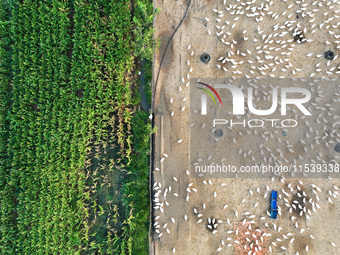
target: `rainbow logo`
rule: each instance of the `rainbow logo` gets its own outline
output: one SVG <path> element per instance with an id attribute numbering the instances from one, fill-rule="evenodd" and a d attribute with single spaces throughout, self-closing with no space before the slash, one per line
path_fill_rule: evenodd
<path id="1" fill-rule="evenodd" d="M 222 107 L 222 102 L 220 97 L 216 90 L 211 86 L 207 84 L 200 82 L 196 82 L 210 89 L 217 97 Z M 209 90 L 199 87 L 197 87 L 197 88 L 202 90 L 206 92 L 213 100 L 215 104 L 216 106 L 217 104 L 217 103 L 213 95 Z"/>

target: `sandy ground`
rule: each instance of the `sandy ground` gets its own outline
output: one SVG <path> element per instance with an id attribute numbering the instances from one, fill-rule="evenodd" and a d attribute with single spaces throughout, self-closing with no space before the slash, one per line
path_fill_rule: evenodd
<path id="1" fill-rule="evenodd" d="M 195 110 L 190 101 L 192 93 L 193 78 L 216 78 L 269 77 L 302 78 L 339 77 L 339 27 L 339 5 L 334 1 L 315 1 L 308 2 L 278 1 L 271 5 L 269 1 L 256 1 L 249 7 L 257 7 L 256 11 L 246 10 L 247 4 L 241 1 L 231 1 L 226 5 L 221 1 L 192 0 L 186 19 L 174 37 L 166 54 L 157 85 L 155 107 L 157 132 L 155 141 L 154 190 L 155 194 L 153 224 L 150 239 L 150 254 L 235 254 L 237 239 L 234 223 L 246 221 L 251 223 L 253 229 L 257 228 L 272 234 L 267 237 L 268 244 L 262 247 L 262 254 L 316 254 L 340 254 L 340 227 L 338 223 L 340 214 L 340 204 L 338 196 L 339 179 L 315 178 L 243 178 L 193 178 L 193 163 L 205 161 L 209 164 L 219 159 L 208 158 L 211 154 L 215 157 L 239 166 L 260 164 L 267 160 L 274 164 L 296 162 L 300 164 L 319 162 L 330 164 L 339 164 L 339 153 L 335 152 L 334 146 L 340 142 L 339 131 L 339 86 L 314 86 L 313 97 L 314 109 L 312 117 L 303 120 L 298 129 L 289 130 L 287 136 L 282 137 L 282 129 L 246 129 L 224 129 L 224 143 L 216 143 L 211 122 L 198 121 L 191 127 L 190 115 Z M 161 46 L 155 57 L 153 72 L 157 73 L 166 44 L 183 16 L 187 1 L 155 1 L 155 6 L 161 10 L 155 20 L 156 36 L 161 38 Z M 279 194 L 278 204 L 280 209 L 278 219 L 274 220 L 267 215 L 271 190 L 277 190 Z M 304 38 L 312 41 L 300 44 L 295 41 L 289 43 L 295 29 L 303 31 Z M 220 221 L 214 234 L 207 226 L 209 217 Z M 208 64 L 202 63 L 199 58 L 204 51 L 212 57 Z M 329 62 L 324 57 L 324 52 L 332 50 L 336 57 Z M 295 27 L 289 32 L 286 20 L 295 20 L 290 25 Z M 260 13 L 255 17 L 246 17 L 247 13 Z M 235 60 L 222 63 L 221 57 Z M 262 11 L 263 21 L 256 22 Z M 245 13 L 236 14 L 238 10 Z M 225 34 L 224 42 L 220 41 Z"/>

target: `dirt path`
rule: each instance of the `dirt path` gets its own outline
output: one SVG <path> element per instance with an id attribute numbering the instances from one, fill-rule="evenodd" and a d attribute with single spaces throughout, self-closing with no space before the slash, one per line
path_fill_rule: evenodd
<path id="1" fill-rule="evenodd" d="M 200 159 L 191 153 L 205 151 L 205 160 L 210 164 L 213 159 L 208 159 L 209 151 L 217 151 L 210 124 L 195 126 L 190 131 L 190 102 L 192 78 L 221 78 L 260 77 L 285 78 L 338 77 L 339 58 L 329 61 L 325 60 L 324 53 L 331 49 L 335 54 L 339 55 L 338 30 L 339 19 L 334 13 L 340 6 L 321 5 L 314 19 L 303 15 L 301 9 L 314 10 L 314 6 L 281 1 L 267 9 L 265 5 L 271 2 L 256 2 L 256 7 L 266 13 L 262 21 L 256 22 L 254 18 L 245 17 L 245 13 L 251 13 L 250 8 L 237 16 L 236 11 L 245 9 L 246 2 L 234 1 L 225 5 L 220 1 L 192 0 L 186 18 L 171 42 L 165 55 L 155 95 L 155 124 L 158 128 L 155 138 L 154 187 L 154 225 L 151 234 L 151 254 L 226 254 L 234 254 L 237 245 L 234 224 L 245 220 L 252 223 L 252 227 L 264 230 L 271 235 L 261 254 L 268 254 L 271 250 L 275 254 L 339 254 L 340 240 L 338 221 L 340 206 L 337 189 L 340 185 L 339 179 L 316 179 L 248 178 L 244 179 L 226 178 L 193 178 L 187 174 Z M 293 131 L 289 131 L 287 137 L 274 128 L 266 130 L 259 129 L 255 134 L 254 129 L 236 130 L 227 129 L 227 148 L 221 148 L 226 162 L 235 162 L 240 165 L 261 162 L 265 159 L 292 163 L 300 154 L 306 163 L 312 159 L 339 164 L 339 155 L 333 148 L 340 141 L 338 124 L 340 112 L 339 101 L 339 87 L 335 87 L 315 88 L 315 93 L 326 91 L 315 103 L 321 105 L 326 109 L 319 109 L 323 115 L 314 113 L 308 123 Z M 156 74 L 167 43 L 183 16 L 187 5 L 186 1 L 163 1 L 155 1 L 155 6 L 161 10 L 155 20 L 156 36 L 161 38 L 161 46 L 155 57 L 153 70 Z M 280 216 L 274 221 L 267 215 L 271 190 L 279 190 Z M 275 24 L 285 24 L 287 19 L 294 20 L 291 26 L 300 25 L 285 34 L 285 28 L 278 26 L 277 33 L 281 35 L 275 35 Z M 208 218 L 220 220 L 216 233 L 212 233 L 207 226 Z M 209 64 L 202 63 L 199 56 L 204 53 L 210 54 L 211 58 Z M 221 36 L 217 36 L 222 30 L 226 35 L 227 45 L 221 42 Z M 221 63 L 221 58 L 234 58 L 234 62 Z M 304 38 L 315 40 L 301 44 L 296 41 Z M 323 22 L 332 17 L 330 21 L 322 26 L 328 29 L 318 29 Z M 201 143 L 193 145 L 192 139 L 202 139 Z M 282 157 L 276 149 L 282 150 Z M 298 205 L 306 208 L 300 210 Z M 281 40 L 292 41 L 286 43 Z"/>

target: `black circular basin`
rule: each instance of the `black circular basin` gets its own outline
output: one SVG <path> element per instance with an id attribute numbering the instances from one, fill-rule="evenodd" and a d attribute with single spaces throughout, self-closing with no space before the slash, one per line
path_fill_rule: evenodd
<path id="1" fill-rule="evenodd" d="M 209 54 L 205 53 L 204 53 L 200 56 L 200 60 L 205 63 L 208 63 L 209 62 L 211 58 Z"/>
<path id="2" fill-rule="evenodd" d="M 339 153 L 340 153 L 340 143 L 339 143 L 335 145 L 334 150 Z"/>
<path id="3" fill-rule="evenodd" d="M 223 131 L 219 129 L 215 131 L 215 133 L 216 137 L 220 137 L 223 136 Z"/>
<path id="4" fill-rule="evenodd" d="M 326 51 L 324 54 L 324 56 L 327 60 L 331 60 L 334 59 L 335 55 L 334 52 L 330 51 Z"/>

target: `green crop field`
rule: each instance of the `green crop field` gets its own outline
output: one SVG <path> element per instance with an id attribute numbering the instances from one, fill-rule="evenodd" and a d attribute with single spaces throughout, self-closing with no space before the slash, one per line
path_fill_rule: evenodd
<path id="1" fill-rule="evenodd" d="M 140 109 L 140 103 L 138 74 L 141 59 L 151 60 L 154 44 L 152 23 L 153 19 L 152 0 L 127 1 L 123 0 L 94 0 L 84 1 L 58 0 L 44 1 L 22 0 L 0 0 L 0 196 L 0 254 L 148 254 L 149 194 L 148 187 L 150 135 L 149 113 Z M 146 71 L 150 73 L 150 63 Z M 152 78 L 147 75 L 147 83 Z"/>

